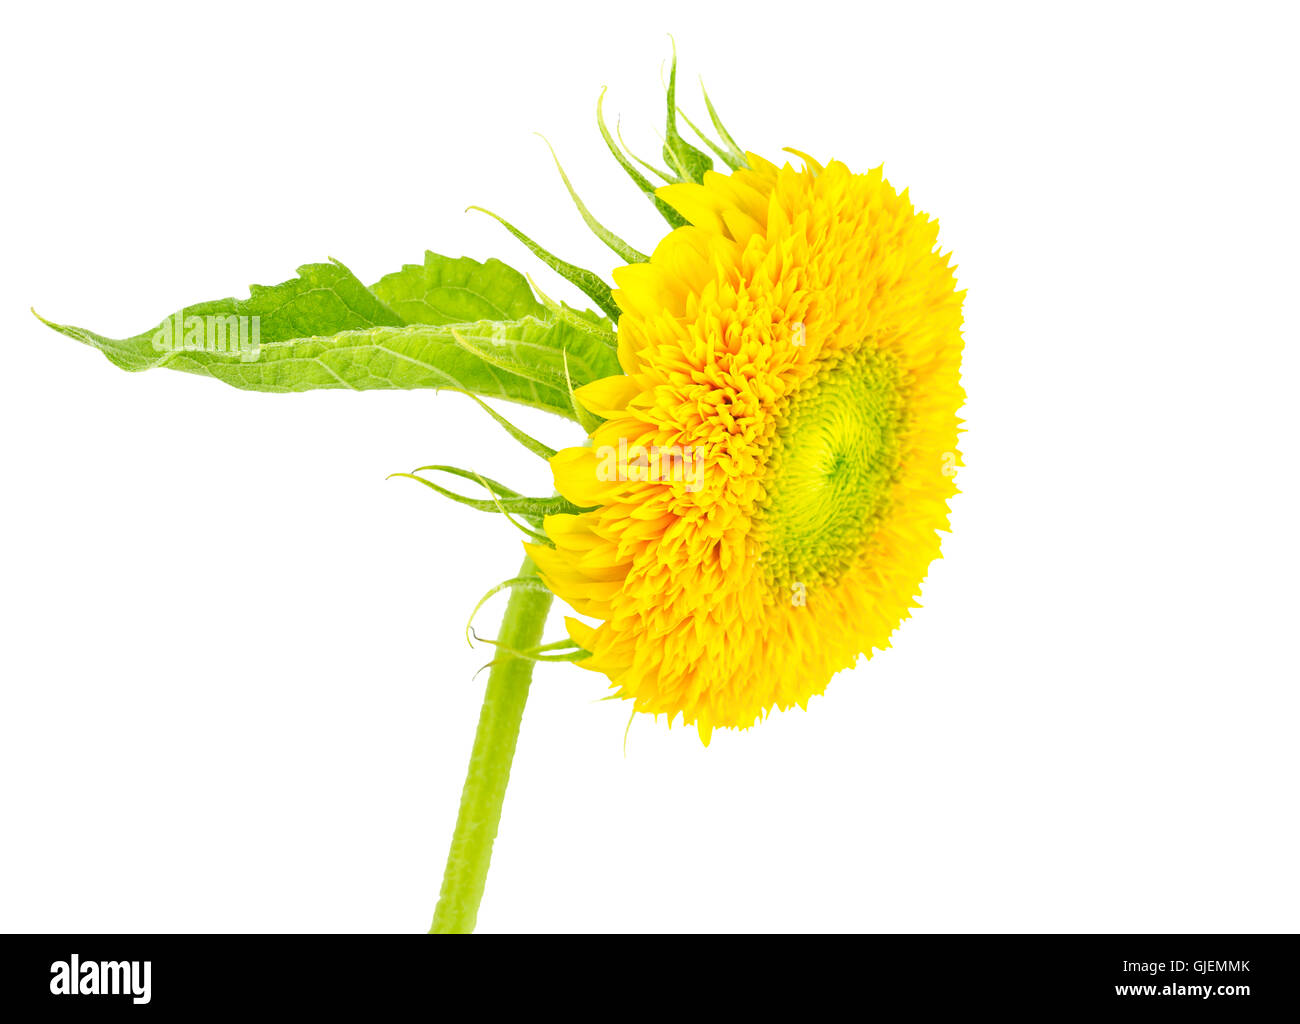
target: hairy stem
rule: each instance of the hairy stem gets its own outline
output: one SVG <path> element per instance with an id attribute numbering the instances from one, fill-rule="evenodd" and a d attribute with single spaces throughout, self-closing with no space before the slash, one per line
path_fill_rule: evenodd
<path id="1" fill-rule="evenodd" d="M 532 661 L 513 656 L 499 647 L 488 681 L 441 890 L 430 931 L 434 933 L 467 933 L 473 930 L 486 879 L 534 665 Z M 549 592 L 515 588 L 510 595 L 499 637 L 499 644 L 518 652 L 538 645 L 553 598 Z M 536 567 L 527 557 L 517 576 L 535 577 Z"/>

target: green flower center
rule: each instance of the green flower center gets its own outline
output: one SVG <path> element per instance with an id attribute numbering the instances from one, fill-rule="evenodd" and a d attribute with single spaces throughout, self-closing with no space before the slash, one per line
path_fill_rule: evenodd
<path id="1" fill-rule="evenodd" d="M 893 359 L 874 351 L 857 353 L 824 369 L 791 397 L 770 449 L 764 479 L 765 496 L 755 517 L 754 541 L 767 582 L 796 602 L 816 586 L 834 583 L 852 566 L 883 514 L 899 464 L 903 400 L 899 370 Z"/>

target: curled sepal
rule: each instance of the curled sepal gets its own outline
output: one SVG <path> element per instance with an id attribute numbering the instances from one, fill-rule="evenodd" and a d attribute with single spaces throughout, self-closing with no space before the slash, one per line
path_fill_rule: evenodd
<path id="1" fill-rule="evenodd" d="M 466 638 L 472 647 L 472 626 L 474 618 L 488 600 L 503 590 L 508 589 L 512 590 L 516 589 L 547 593 L 549 589 L 536 575 L 526 577 L 517 577 L 501 582 L 486 592 L 478 601 L 471 612 L 466 625 Z"/>
<path id="2" fill-rule="evenodd" d="M 674 172 L 668 171 L 653 165 L 636 154 L 621 134 L 621 118 L 616 124 L 615 129 L 619 142 L 632 160 L 667 184 L 678 184 L 683 183 L 687 180 Z M 662 137 L 659 138 L 662 144 Z"/>
<path id="3" fill-rule="evenodd" d="M 722 151 L 710 144 L 726 163 L 735 171 L 749 166 L 744 152 L 729 133 L 722 123 L 701 80 L 701 89 L 706 107 L 712 124 L 721 139 Z M 708 142 L 707 137 L 700 135 Z"/>
<path id="4" fill-rule="evenodd" d="M 475 476 L 480 484 L 489 494 L 497 509 L 509 523 L 527 537 L 534 540 L 541 538 L 540 544 L 547 547 L 554 547 L 554 542 L 544 533 L 529 528 L 518 522 L 502 504 L 500 499 L 494 488 L 487 479 L 474 472 Z M 535 525 L 540 525 L 545 513 L 541 515 L 529 517 Z"/>
<path id="5" fill-rule="evenodd" d="M 578 506 L 559 496 L 548 498 L 537 498 L 520 495 L 499 483 L 474 472 L 447 465 L 431 465 L 420 467 L 409 473 L 392 473 L 388 478 L 399 477 L 413 479 L 449 499 L 479 511 L 504 514 L 509 518 L 512 513 L 537 521 L 548 515 L 566 513 L 571 514 L 581 511 Z M 457 493 L 419 475 L 422 472 L 441 472 L 477 482 L 491 495 L 491 499 L 478 499 Z M 541 536 L 533 531 L 523 528 L 530 537 Z"/>
<path id="6" fill-rule="evenodd" d="M 704 173 L 713 169 L 713 161 L 708 155 L 687 143 L 678 132 L 676 121 L 676 58 L 675 41 L 667 91 L 667 114 L 663 155 L 668 164 L 684 179 L 698 184 L 702 183 Z"/>
<path id="7" fill-rule="evenodd" d="M 610 320 L 601 317 L 593 311 L 579 311 L 549 297 L 530 276 L 528 281 L 545 308 L 552 317 L 597 339 L 617 350 L 617 337 Z"/>
<path id="8" fill-rule="evenodd" d="M 714 153 L 734 170 L 739 168 L 731 163 L 730 156 L 720 144 L 715 142 L 691 121 L 688 115 L 679 106 L 677 113 L 688 126 Z"/>
<path id="9" fill-rule="evenodd" d="M 534 647 L 524 650 L 517 649 L 488 638 L 481 637 L 475 632 L 472 636 L 480 641 L 494 645 L 502 655 L 525 660 L 536 663 L 560 663 L 581 661 L 591 657 L 591 652 L 577 647 L 570 641 L 559 641 Z M 475 676 L 501 662 L 503 658 L 498 658 L 485 664 L 478 669 Z M 574 649 L 555 654 L 549 652 L 572 645 Z"/>
<path id="10" fill-rule="evenodd" d="M 573 654 L 590 655 L 569 637 L 536 646 L 524 650 L 520 650 L 505 644 L 499 640 L 481 636 L 471 628 L 471 634 L 473 639 L 496 647 L 504 652 L 537 660 L 575 660 L 570 656 Z"/>
<path id="11" fill-rule="evenodd" d="M 531 452 L 548 461 L 556 455 L 556 450 L 551 448 L 522 430 L 503 416 L 472 392 L 462 392 L 473 400 L 499 424 L 522 446 Z"/>
<path id="12" fill-rule="evenodd" d="M 597 105 L 597 121 L 602 137 L 611 153 L 638 188 L 645 193 L 655 207 L 673 229 L 684 226 L 688 223 L 678 212 L 661 199 L 655 195 L 655 187 L 644 175 L 639 172 L 620 148 L 609 131 L 603 117 L 602 107 L 605 90 L 602 89 Z"/>
<path id="13" fill-rule="evenodd" d="M 495 219 L 551 269 L 584 292 L 616 323 L 621 311 L 612 298 L 612 291 L 608 284 L 594 272 L 567 262 L 554 255 L 521 231 L 508 221 L 491 211 L 477 206 L 471 206 L 470 209 L 485 213 Z"/>
<path id="14" fill-rule="evenodd" d="M 648 262 L 649 257 L 633 247 L 598 221 L 578 195 L 556 154 L 554 148 L 545 136 L 540 136 L 547 145 L 557 169 L 569 195 L 587 226 L 597 238 L 628 264 Z"/>
<path id="15" fill-rule="evenodd" d="M 572 413 L 582 427 L 590 436 L 603 420 L 592 413 L 577 399 L 571 376 L 569 372 L 566 353 L 565 362 L 565 376 Z"/>

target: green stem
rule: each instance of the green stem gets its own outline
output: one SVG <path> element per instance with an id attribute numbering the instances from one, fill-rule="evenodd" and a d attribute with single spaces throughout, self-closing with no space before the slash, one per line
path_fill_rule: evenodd
<path id="1" fill-rule="evenodd" d="M 467 933 L 473 930 L 484 888 L 534 665 L 532 661 L 512 656 L 498 648 L 498 658 L 490 673 L 439 898 L 430 933 Z M 526 650 L 539 644 L 553 597 L 549 592 L 515 588 L 511 593 L 499 635 L 499 644 L 514 650 Z M 517 576 L 535 577 L 537 569 L 527 557 Z"/>

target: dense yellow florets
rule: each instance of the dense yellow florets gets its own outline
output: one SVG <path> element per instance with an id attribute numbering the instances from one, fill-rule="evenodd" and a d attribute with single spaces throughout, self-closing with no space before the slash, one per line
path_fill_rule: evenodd
<path id="1" fill-rule="evenodd" d="M 658 190 L 690 223 L 664 237 L 649 261 L 616 270 L 620 375 L 594 382 L 576 392 L 582 404 L 604 420 L 586 446 L 562 450 L 551 460 L 558 491 L 589 512 L 547 517 L 544 528 L 556 547 L 529 546 L 548 587 L 598 626 L 569 618 L 570 635 L 593 656 L 580 664 L 604 673 L 635 709 L 695 724 L 706 743 L 715 727 L 747 727 L 773 707 L 803 706 L 835 673 L 888 644 L 891 631 L 908 615 L 946 526 L 957 456 L 961 305 L 949 260 L 936 249 L 938 226 L 883 180 L 881 169 L 855 175 L 839 162 L 780 168 L 750 153 L 748 168 Z"/>

